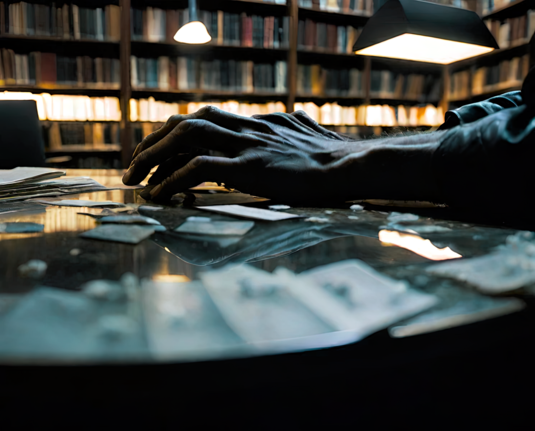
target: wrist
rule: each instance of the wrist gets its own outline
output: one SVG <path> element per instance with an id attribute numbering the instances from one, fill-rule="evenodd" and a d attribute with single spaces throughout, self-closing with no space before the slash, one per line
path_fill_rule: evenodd
<path id="1" fill-rule="evenodd" d="M 337 162 L 339 169 L 339 180 L 343 186 L 345 200 L 360 199 L 418 200 L 437 202 L 441 199 L 439 189 L 434 176 L 432 166 L 432 157 L 435 150 L 440 146 L 444 132 L 439 132 L 348 143 L 344 150 L 340 154 L 340 158 Z"/>

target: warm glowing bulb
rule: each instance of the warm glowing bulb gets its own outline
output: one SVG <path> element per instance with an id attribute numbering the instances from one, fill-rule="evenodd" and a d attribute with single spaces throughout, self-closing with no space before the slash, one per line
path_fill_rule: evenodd
<path id="1" fill-rule="evenodd" d="M 358 55 L 365 55 L 409 60 L 442 64 L 447 64 L 493 51 L 494 48 L 454 41 L 425 36 L 410 34 L 407 33 L 355 52 Z"/>
<path id="2" fill-rule="evenodd" d="M 186 24 L 179 29 L 173 38 L 178 42 L 190 44 L 201 44 L 208 43 L 211 39 L 211 38 L 205 26 L 202 22 L 198 21 L 194 21 Z"/>
<path id="3" fill-rule="evenodd" d="M 462 257 L 461 255 L 453 251 L 448 247 L 439 249 L 428 240 L 426 240 L 416 235 L 400 233 L 396 231 L 382 230 L 379 233 L 379 240 L 383 243 L 394 245 L 411 251 L 428 259 L 437 261 L 442 260 L 454 259 Z"/>

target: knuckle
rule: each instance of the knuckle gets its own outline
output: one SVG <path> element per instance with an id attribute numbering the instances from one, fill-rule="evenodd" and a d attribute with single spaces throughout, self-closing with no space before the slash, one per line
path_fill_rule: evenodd
<path id="1" fill-rule="evenodd" d="M 192 169 L 198 168 L 203 165 L 204 165 L 209 161 L 209 157 L 204 155 L 201 155 L 196 157 L 190 161 L 190 165 Z"/>
<path id="2" fill-rule="evenodd" d="M 176 114 L 171 116 L 170 116 L 168 120 L 167 121 L 168 124 L 173 124 L 178 123 L 181 119 L 181 115 Z"/>
<path id="3" fill-rule="evenodd" d="M 214 114 L 218 112 L 218 110 L 215 106 L 209 105 L 207 105 L 199 110 L 198 112 L 197 110 L 197 117 L 207 117 Z"/>

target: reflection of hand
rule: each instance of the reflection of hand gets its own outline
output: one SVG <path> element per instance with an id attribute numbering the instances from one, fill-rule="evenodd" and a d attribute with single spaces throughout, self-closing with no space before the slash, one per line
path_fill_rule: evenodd
<path id="1" fill-rule="evenodd" d="M 206 181 L 223 183 L 228 186 L 249 194 L 292 202 L 311 202 L 317 194 L 340 200 L 351 196 L 350 190 L 341 186 L 347 179 L 350 155 L 365 148 L 361 143 L 348 140 L 321 127 L 304 113 L 259 115 L 252 118 L 237 116 L 209 106 L 193 114 L 172 116 L 162 128 L 145 138 L 135 150 L 133 161 L 123 180 L 127 184 L 136 184 L 143 180 L 154 166 L 160 165 L 149 181 L 149 185 L 156 185 L 151 192 L 152 197 L 166 198 Z"/>
<path id="2" fill-rule="evenodd" d="M 232 263 L 234 264 L 259 261 L 286 255 L 330 239 L 346 235 L 329 230 L 329 224 L 317 224 L 294 220 L 274 223 L 257 223 L 255 227 L 236 243 L 228 246 L 219 246 L 215 238 L 211 237 L 187 235 L 180 235 L 168 232 L 156 234 L 154 238 L 155 242 L 186 262 L 201 266 Z"/>

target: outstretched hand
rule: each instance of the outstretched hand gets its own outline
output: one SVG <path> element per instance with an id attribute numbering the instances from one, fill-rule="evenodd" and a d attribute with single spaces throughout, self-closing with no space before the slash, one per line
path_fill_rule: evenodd
<path id="1" fill-rule="evenodd" d="M 193 114 L 172 116 L 163 127 L 146 137 L 136 148 L 131 165 L 123 178 L 124 184 L 133 185 L 143 181 L 154 166 L 159 167 L 149 180 L 152 197 L 163 200 L 168 199 L 174 194 L 185 191 L 203 182 L 217 182 L 245 193 L 288 202 L 311 202 L 320 195 L 331 200 L 350 199 L 347 188 L 347 174 L 346 159 L 368 147 L 357 142 L 351 141 L 323 128 L 301 111 L 290 114 L 281 113 L 244 117 L 228 113 L 209 105 Z"/>

